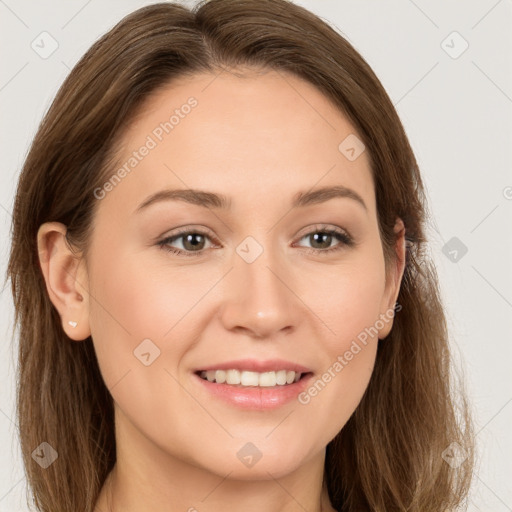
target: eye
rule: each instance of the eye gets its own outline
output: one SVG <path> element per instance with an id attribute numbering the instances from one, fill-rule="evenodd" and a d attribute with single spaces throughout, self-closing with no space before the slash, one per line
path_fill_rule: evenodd
<path id="1" fill-rule="evenodd" d="M 199 230 L 192 230 L 188 229 L 161 240 L 157 245 L 161 248 L 169 252 L 180 255 L 191 256 L 198 256 L 204 253 L 205 239 L 210 240 L 209 233 Z M 183 250 L 169 245 L 180 239 L 184 240 L 181 243 Z"/>
<path id="2" fill-rule="evenodd" d="M 352 238 L 347 232 L 337 228 L 329 228 L 321 226 L 316 226 L 314 230 L 301 237 L 299 240 L 308 239 L 313 246 L 307 252 L 320 253 L 328 253 L 340 250 L 346 247 L 351 247 L 355 244 Z M 338 240 L 338 244 L 331 246 L 332 242 Z"/>
<path id="3" fill-rule="evenodd" d="M 201 230 L 196 230 L 188 228 L 161 240 L 157 244 L 160 248 L 177 255 L 184 256 L 199 256 L 205 253 L 205 248 L 206 240 L 210 240 L 210 244 L 212 238 L 208 232 Z M 299 240 L 308 239 L 313 246 L 312 248 L 306 248 L 308 252 L 319 254 L 332 253 L 330 252 L 341 250 L 346 247 L 352 247 L 354 244 L 352 237 L 345 231 L 338 228 L 332 228 L 321 226 L 315 226 L 315 229 L 302 236 Z M 181 248 L 174 247 L 170 244 L 174 244 L 180 240 Z M 338 244 L 331 246 L 332 242 L 338 240 Z"/>

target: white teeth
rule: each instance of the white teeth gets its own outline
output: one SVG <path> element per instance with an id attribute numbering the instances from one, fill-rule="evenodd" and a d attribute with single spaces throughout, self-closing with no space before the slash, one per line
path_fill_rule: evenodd
<path id="1" fill-rule="evenodd" d="M 259 382 L 259 377 L 257 372 L 247 371 L 243 371 L 242 373 L 241 371 L 240 383 L 244 386 L 257 386 Z"/>
<path id="2" fill-rule="evenodd" d="M 276 386 L 276 374 L 273 370 L 272 372 L 265 372 L 260 374 L 259 377 L 259 386 L 262 387 L 271 387 Z"/>
<path id="3" fill-rule="evenodd" d="M 241 380 L 240 371 L 234 369 L 232 370 L 227 370 L 226 373 L 226 382 L 227 384 L 236 385 L 241 383 Z"/>
<path id="4" fill-rule="evenodd" d="M 287 384 L 286 383 L 286 374 L 287 374 L 286 370 L 282 370 L 277 372 L 276 373 L 276 384 L 281 385 Z"/>
<path id="5" fill-rule="evenodd" d="M 215 371 L 215 381 L 218 383 L 222 383 L 226 382 L 226 372 L 223 370 L 219 370 Z"/>
<path id="6" fill-rule="evenodd" d="M 234 385 L 248 386 L 271 387 L 280 386 L 294 383 L 299 381 L 302 374 L 299 372 L 282 370 L 266 372 L 242 371 L 233 369 L 227 370 L 214 370 L 202 371 L 200 376 L 210 382 L 223 383 Z"/>

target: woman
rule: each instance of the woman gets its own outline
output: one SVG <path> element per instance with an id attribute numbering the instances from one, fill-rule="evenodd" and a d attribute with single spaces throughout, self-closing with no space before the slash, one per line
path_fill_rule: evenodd
<path id="1" fill-rule="evenodd" d="M 66 80 L 41 125 L 25 162 L 17 191 L 9 267 L 20 337 L 18 408 L 21 443 L 30 486 L 38 510 L 104 512 L 256 510 L 277 511 L 442 511 L 463 505 L 470 484 L 473 460 L 472 427 L 463 392 L 453 395 L 445 318 L 435 270 L 425 250 L 426 205 L 419 169 L 395 109 L 373 71 L 345 39 L 312 13 L 285 0 L 212 0 L 192 10 L 169 3 L 150 5 L 129 15 L 91 47 Z"/>

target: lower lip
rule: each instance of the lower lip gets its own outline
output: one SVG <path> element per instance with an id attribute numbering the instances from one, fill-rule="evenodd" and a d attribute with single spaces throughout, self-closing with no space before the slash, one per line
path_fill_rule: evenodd
<path id="1" fill-rule="evenodd" d="M 211 382 L 202 378 L 196 374 L 192 376 L 199 381 L 209 393 L 232 405 L 242 409 L 261 410 L 268 410 L 278 408 L 296 399 L 299 394 L 304 391 L 313 375 L 310 373 L 303 377 L 297 382 L 285 385 L 277 385 L 273 387 L 245 387 Z"/>

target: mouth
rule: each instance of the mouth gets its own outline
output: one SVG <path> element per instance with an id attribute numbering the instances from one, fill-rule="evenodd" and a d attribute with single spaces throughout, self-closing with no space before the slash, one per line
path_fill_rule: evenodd
<path id="1" fill-rule="evenodd" d="M 303 372 L 281 369 L 283 370 L 260 372 L 243 370 L 234 368 L 229 369 L 221 369 L 199 370 L 195 372 L 200 378 L 211 383 L 222 384 L 242 388 L 276 388 L 288 386 L 298 382 L 312 374 L 312 372 Z"/>
<path id="2" fill-rule="evenodd" d="M 193 370 L 194 380 L 199 386 L 209 399 L 220 400 L 232 407 L 249 410 L 260 411 L 275 409 L 295 402 L 299 394 L 310 384 L 314 375 L 311 368 L 283 359 L 260 360 L 256 359 L 238 359 L 234 360 L 214 363 L 208 366 L 197 367 Z"/>

